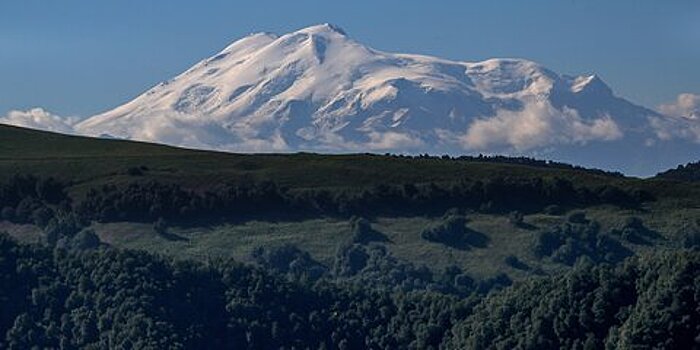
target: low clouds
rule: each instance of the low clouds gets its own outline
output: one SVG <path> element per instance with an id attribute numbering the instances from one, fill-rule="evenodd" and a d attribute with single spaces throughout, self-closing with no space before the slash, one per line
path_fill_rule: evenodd
<path id="1" fill-rule="evenodd" d="M 650 123 L 658 139 L 664 141 L 669 141 L 675 139 L 685 139 L 696 143 L 700 143 L 700 119 L 696 118 L 663 116 L 650 118 Z"/>
<path id="2" fill-rule="evenodd" d="M 375 132 L 377 131 L 369 133 L 370 142 L 365 145 L 372 151 L 403 150 L 411 150 L 419 148 L 425 145 L 423 141 L 418 137 L 413 136 L 407 133 L 393 132 Z"/>
<path id="3" fill-rule="evenodd" d="M 675 101 L 658 106 L 658 111 L 664 116 L 650 118 L 649 122 L 658 138 L 663 141 L 668 141 L 674 139 L 682 139 L 691 141 L 696 143 L 700 143 L 700 95 L 688 93 L 684 93 L 679 95 Z"/>
<path id="4" fill-rule="evenodd" d="M 575 110 L 564 108 L 561 112 L 545 101 L 539 101 L 526 104 L 523 110 L 517 111 L 502 110 L 494 117 L 476 120 L 470 124 L 466 133 L 458 137 L 459 142 L 467 149 L 476 150 L 506 149 L 510 148 L 519 151 L 524 151 L 557 144 L 584 144 L 590 141 L 609 141 L 621 138 L 623 134 L 617 124 L 608 115 L 594 120 L 583 120 Z"/>
<path id="5" fill-rule="evenodd" d="M 80 120 L 74 117 L 62 117 L 51 113 L 41 108 L 33 108 L 26 111 L 12 110 L 5 116 L 0 118 L 0 124 L 5 124 L 35 129 L 66 133 L 74 133 L 73 125 Z"/>
<path id="6" fill-rule="evenodd" d="M 632 139 L 643 136 L 647 146 L 651 147 L 659 142 L 681 141 L 685 142 L 700 143 L 700 117 L 697 112 L 700 101 L 700 95 L 682 94 L 673 102 L 658 107 L 665 115 L 649 116 L 638 130 L 624 129 L 614 120 L 614 116 L 603 115 L 596 118 L 582 118 L 576 110 L 567 108 L 557 109 L 545 100 L 526 103 L 520 111 L 500 110 L 495 116 L 471 119 L 463 128 L 422 130 L 395 129 L 379 130 L 369 128 L 354 130 L 343 133 L 338 131 L 307 135 L 301 143 L 287 137 L 294 134 L 284 130 L 285 126 L 273 123 L 262 125 L 242 123 L 229 125 L 205 118 L 181 113 L 151 113 L 132 118 L 130 122 L 112 125 L 109 120 L 97 127 L 84 123 L 79 123 L 80 119 L 75 117 L 61 117 L 38 107 L 24 111 L 11 111 L 5 116 L 0 116 L 0 123 L 61 133 L 100 136 L 106 133 L 114 137 L 203 149 L 212 149 L 239 152 L 292 152 L 301 150 L 337 153 L 342 152 L 454 152 L 521 153 L 530 151 L 551 150 L 563 145 L 582 145 L 593 142 L 601 142 L 617 140 L 627 136 Z"/>
<path id="7" fill-rule="evenodd" d="M 670 103 L 663 104 L 658 107 L 659 112 L 667 116 L 674 117 L 682 117 L 692 119 L 700 119 L 700 94 L 684 93 L 678 96 L 676 100 Z"/>
<path id="8" fill-rule="evenodd" d="M 306 142 L 302 144 L 300 148 L 307 151 L 340 152 L 407 152 L 424 150 L 430 147 L 417 133 L 394 131 L 381 131 L 365 128 L 361 133 L 353 132 L 357 136 L 348 138 L 337 132 L 330 131 L 314 134 L 312 138 L 306 139 Z"/>
<path id="9" fill-rule="evenodd" d="M 261 135 L 254 133 L 255 130 L 247 126 L 240 127 L 223 125 L 214 120 L 207 119 L 202 116 L 176 112 L 166 111 L 162 112 L 151 112 L 132 117 L 128 123 L 107 119 L 95 123 L 95 119 L 76 125 L 76 131 L 81 134 L 97 136 L 107 133 L 114 137 L 148 142 L 161 143 L 189 148 L 219 150 L 237 152 L 280 152 L 289 151 L 287 144 L 278 132 L 273 132 L 267 135 Z"/>
<path id="10" fill-rule="evenodd" d="M 444 143 L 455 145 L 461 149 L 492 152 L 507 150 L 524 151 L 561 144 L 584 144 L 590 141 L 606 141 L 620 139 L 623 135 L 617 124 L 608 116 L 592 120 L 583 120 L 575 110 L 566 109 L 559 111 L 545 101 L 527 103 L 522 111 L 501 110 L 495 117 L 474 120 L 465 130 L 436 130 L 437 137 Z M 156 142 L 186 147 L 246 152 L 293 151 L 278 129 L 262 136 L 257 129 L 231 127 L 227 128 L 207 119 L 176 113 L 155 113 L 136 118 L 126 125 L 111 125 L 108 121 L 104 126 L 113 137 L 127 137 L 134 140 Z M 432 146 L 416 133 L 409 131 L 389 131 L 365 130 L 367 141 L 347 140 L 334 133 L 320 137 L 303 148 L 331 151 L 402 151 L 428 149 Z M 57 116 L 41 108 L 35 108 L 27 111 L 10 111 L 6 117 L 0 117 L 0 123 L 57 132 L 98 136 L 104 134 L 106 130 L 96 130 L 89 125 L 77 124 L 78 119 Z M 700 140 L 700 124 L 696 130 L 684 128 L 679 132 L 678 125 L 659 119 L 654 126 L 660 139 L 677 137 L 682 130 L 682 137 L 693 137 Z"/>

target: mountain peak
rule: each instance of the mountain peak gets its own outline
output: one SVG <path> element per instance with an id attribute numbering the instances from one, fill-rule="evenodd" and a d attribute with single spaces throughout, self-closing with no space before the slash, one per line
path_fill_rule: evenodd
<path id="1" fill-rule="evenodd" d="M 255 33 L 252 33 L 245 37 L 235 41 L 221 51 L 219 56 L 214 57 L 223 57 L 224 54 L 238 50 L 243 49 L 252 49 L 260 47 L 265 45 L 273 41 L 279 37 L 276 34 L 268 32 L 259 32 Z"/>
<path id="2" fill-rule="evenodd" d="M 90 135 L 110 134 L 115 137 L 164 143 L 181 146 L 235 151 L 268 152 L 294 151 L 359 152 L 420 152 L 457 154 L 465 152 L 510 150 L 525 152 L 553 147 L 615 140 L 623 135 L 615 121 L 646 115 L 647 111 L 621 100 L 611 99 L 611 90 L 596 76 L 564 77 L 535 62 L 522 59 L 494 59 L 481 62 L 455 61 L 422 55 L 400 54 L 374 50 L 351 38 L 337 25 L 323 23 L 280 35 L 258 33 L 238 40 L 222 52 L 202 61 L 184 73 L 151 89 L 134 100 L 115 109 L 92 117 L 74 126 L 78 132 Z M 614 114 L 616 119 L 600 117 Z"/>
<path id="3" fill-rule="evenodd" d="M 571 91 L 575 93 L 588 93 L 586 94 L 594 93 L 599 94 L 608 95 L 612 94 L 612 90 L 599 76 L 595 74 L 580 76 L 574 78 L 571 87 Z"/>
<path id="4" fill-rule="evenodd" d="M 324 23 L 316 25 L 310 26 L 297 31 L 298 32 L 313 34 L 338 34 L 343 36 L 347 36 L 347 33 L 340 27 L 336 25 L 329 23 Z"/>

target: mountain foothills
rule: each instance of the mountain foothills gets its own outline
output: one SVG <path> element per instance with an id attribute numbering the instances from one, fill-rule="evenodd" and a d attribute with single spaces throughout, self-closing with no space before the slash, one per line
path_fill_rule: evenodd
<path id="1" fill-rule="evenodd" d="M 0 348 L 122 349 L 203 348 L 288 349 L 700 349 L 700 185 L 693 163 L 648 179 L 628 178 L 621 174 L 528 158 L 376 155 L 370 154 L 239 154 L 183 149 L 164 145 L 66 135 L 0 125 L 0 232 L 0 300 Z"/>
<path id="2" fill-rule="evenodd" d="M 649 175 L 697 157 L 700 124 L 693 113 L 686 113 L 688 103 L 695 105 L 692 95 L 685 96 L 678 104 L 662 106 L 663 114 L 631 103 L 619 97 L 596 75 L 568 76 L 558 74 L 534 62 L 521 59 L 493 59 L 481 62 L 459 62 L 427 56 L 381 52 L 357 42 L 335 25 L 321 24 L 280 36 L 268 33 L 253 34 L 237 41 L 212 57 L 198 63 L 183 73 L 152 88 L 128 103 L 85 120 L 64 120 L 40 110 L 9 115 L 4 122 L 64 132 L 153 142 L 194 148 L 243 152 L 279 152 L 312 151 L 330 153 L 378 152 L 447 154 L 502 153 L 550 158 L 638 175 Z"/>

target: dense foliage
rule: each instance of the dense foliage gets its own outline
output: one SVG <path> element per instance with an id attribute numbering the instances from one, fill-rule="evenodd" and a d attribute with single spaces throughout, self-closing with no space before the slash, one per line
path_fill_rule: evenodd
<path id="1" fill-rule="evenodd" d="M 477 306 L 469 317 L 455 328 L 449 342 L 449 348 L 546 349 L 644 349 L 648 348 L 669 349 L 696 349 L 700 347 L 700 276 L 696 273 L 700 267 L 699 253 L 695 251 L 643 255 L 617 267 L 593 264 L 590 260 L 582 260 L 567 274 L 557 277 L 529 281 L 490 296 Z"/>
<path id="2" fill-rule="evenodd" d="M 188 189 L 179 185 L 156 182 L 131 182 L 125 185 L 106 185 L 88 190 L 85 195 L 74 199 L 67 195 L 67 185 L 51 178 L 39 179 L 32 176 L 13 176 L 5 183 L 0 184 L 0 219 L 21 223 L 33 223 L 43 228 L 50 224 L 56 229 L 72 231 L 71 227 L 92 221 L 111 222 L 119 221 L 156 222 L 160 219 L 182 223 L 206 220 L 218 220 L 231 221 L 249 218 L 310 217 L 325 215 L 348 217 L 355 215 L 366 216 L 389 215 L 409 216 L 414 215 L 438 215 L 453 207 L 467 208 L 484 212 L 505 213 L 515 210 L 526 212 L 538 212 L 554 206 L 572 208 L 603 204 L 610 204 L 622 207 L 636 207 L 651 197 L 642 191 L 629 191 L 610 185 L 593 188 L 576 186 L 570 181 L 558 178 L 551 180 L 498 178 L 486 181 L 464 179 L 458 182 L 417 184 L 379 185 L 370 188 L 348 189 L 318 189 L 292 190 L 281 187 L 272 182 L 242 182 L 212 185 L 203 189 Z"/>
<path id="3" fill-rule="evenodd" d="M 271 182 L 255 182 L 217 185 L 203 191 L 188 190 L 179 186 L 153 182 L 143 183 L 135 182 L 125 186 L 108 185 L 89 191 L 84 199 L 76 205 L 76 211 L 82 218 L 101 221 L 155 221 L 160 217 L 180 221 L 189 218 L 234 220 L 253 216 L 266 217 L 284 215 L 309 216 L 327 215 L 342 216 L 411 215 L 440 214 L 452 207 L 470 208 L 485 212 L 506 213 L 513 210 L 536 212 L 553 205 L 568 207 L 582 207 L 600 204 L 609 204 L 625 207 L 635 207 L 649 198 L 647 194 L 638 191 L 632 192 L 610 185 L 593 188 L 574 186 L 570 181 L 562 179 L 544 180 L 498 178 L 487 181 L 471 181 L 467 179 L 452 183 L 440 183 L 387 185 L 378 185 L 371 188 L 347 190 L 318 189 L 292 190 L 282 188 Z"/>
<path id="4" fill-rule="evenodd" d="M 677 168 L 668 170 L 660 173 L 656 176 L 659 178 L 675 180 L 684 181 L 700 181 L 700 161 L 694 162 L 683 165 L 679 165 Z"/>
<path id="5" fill-rule="evenodd" d="M 467 227 L 467 218 L 462 215 L 448 213 L 437 223 L 426 227 L 421 233 L 421 238 L 428 241 L 440 243 L 459 249 L 468 249 L 472 247 L 484 247 L 487 243 L 489 239 L 486 235 L 473 230 Z"/>
<path id="6" fill-rule="evenodd" d="M 67 250 L 17 244 L 6 236 L 0 236 L 0 334 L 4 335 L 0 347 L 9 349 L 44 348 L 119 348 L 126 349 L 195 348 L 296 348 L 303 349 L 402 348 L 425 349 L 498 348 L 557 349 L 657 347 L 671 349 L 697 349 L 700 332 L 700 255 L 698 251 L 655 253 L 630 260 L 622 265 L 595 265 L 585 259 L 578 262 L 573 270 L 561 276 L 533 279 L 485 296 L 461 298 L 440 292 L 375 289 L 348 283 L 335 284 L 323 279 L 316 282 L 288 279 L 279 274 L 229 261 L 211 261 L 205 264 L 186 261 L 174 261 L 139 252 L 100 248 L 89 250 Z"/>
<path id="7" fill-rule="evenodd" d="M 584 213 L 575 213 L 569 217 L 568 222 L 539 234 L 532 251 L 539 257 L 548 257 L 557 262 L 569 265 L 573 265 L 583 255 L 597 263 L 604 262 L 618 263 L 632 253 L 609 234 L 602 232 L 598 223 L 586 219 Z"/>
<path id="8" fill-rule="evenodd" d="M 0 219 L 21 223 L 35 223 L 40 226 L 45 226 L 54 214 L 54 208 L 61 206 L 66 207 L 69 203 L 69 199 L 65 192 L 65 185 L 52 178 L 47 178 L 39 179 L 33 176 L 27 176 L 19 175 L 11 177 L 6 183 L 0 185 Z"/>

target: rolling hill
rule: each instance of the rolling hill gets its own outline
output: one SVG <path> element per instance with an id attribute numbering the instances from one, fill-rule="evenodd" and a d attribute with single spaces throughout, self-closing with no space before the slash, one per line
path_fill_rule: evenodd
<path id="1" fill-rule="evenodd" d="M 0 344 L 18 348 L 40 343 L 50 347 L 70 340 L 74 346 L 121 341 L 133 345 L 153 339 L 154 347 L 218 347 L 227 342 L 255 347 L 319 344 L 380 348 L 467 348 L 473 345 L 513 347 L 536 338 L 524 348 L 556 348 L 616 341 L 638 344 L 665 344 L 667 348 L 691 348 L 696 332 L 698 246 L 700 242 L 700 208 L 698 183 L 660 178 L 638 179 L 592 169 L 520 158 L 420 157 L 362 154 L 336 155 L 304 154 L 237 154 L 192 150 L 139 142 L 71 136 L 0 125 L 0 232 L 0 249 L 1 297 L 12 305 L 0 318 L 0 328 L 8 334 Z M 77 329 L 60 340 L 51 330 L 59 324 Z M 531 317 L 567 330 L 556 334 L 547 327 L 532 327 Z M 109 323 L 112 317 L 129 321 Z M 279 332 L 280 325 L 293 331 Z"/>
<path id="2" fill-rule="evenodd" d="M 462 178 L 483 179 L 502 177 L 542 178 L 562 176 L 598 184 L 625 180 L 619 175 L 554 163 L 534 162 L 524 159 L 466 157 L 462 159 L 444 159 L 440 157 L 409 157 L 362 154 L 331 155 L 307 153 L 285 154 L 239 154 L 186 149 L 149 143 L 68 135 L 0 125 L 0 168 L 5 176 L 15 173 L 25 173 L 69 179 L 74 182 L 92 181 L 97 183 L 125 177 L 128 168 L 144 166 L 152 170 L 143 177 L 188 183 L 194 186 L 219 181 L 235 180 L 248 176 L 261 180 L 271 180 L 285 186 L 303 188 L 326 187 L 355 187 L 370 186 L 382 183 L 422 183 L 434 181 L 454 181 Z"/>

